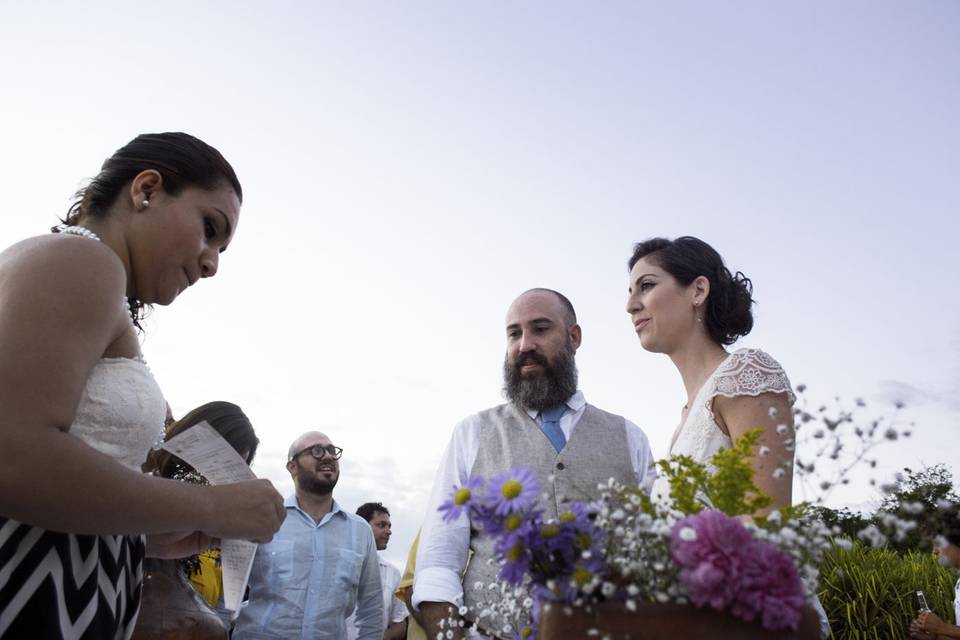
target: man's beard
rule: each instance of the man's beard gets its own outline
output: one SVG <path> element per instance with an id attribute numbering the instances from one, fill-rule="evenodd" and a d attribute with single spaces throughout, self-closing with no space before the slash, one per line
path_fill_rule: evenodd
<path id="1" fill-rule="evenodd" d="M 550 366 L 545 357 L 535 352 L 528 352 L 520 355 L 512 365 L 505 357 L 504 366 L 504 393 L 507 398 L 523 409 L 541 411 L 560 405 L 577 391 L 577 372 L 572 344 L 568 339 L 564 349 L 558 353 L 554 363 Z M 526 364 L 539 364 L 543 369 L 542 373 L 533 377 L 525 378 L 521 376 L 521 367 Z"/>
<path id="2" fill-rule="evenodd" d="M 302 491 L 320 496 L 329 495 L 335 487 L 339 478 L 339 474 L 337 472 L 331 481 L 316 476 L 316 468 L 312 471 L 301 468 L 298 469 L 298 474 L 297 478 L 299 487 Z"/>

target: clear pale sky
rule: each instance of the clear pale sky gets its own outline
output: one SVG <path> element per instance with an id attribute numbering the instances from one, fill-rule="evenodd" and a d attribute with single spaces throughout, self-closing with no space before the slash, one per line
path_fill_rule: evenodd
<path id="1" fill-rule="evenodd" d="M 783 364 L 794 383 L 807 383 L 812 403 L 862 396 L 875 414 L 904 399 L 916 437 L 878 449 L 885 475 L 902 466 L 955 462 L 960 390 L 957 241 L 960 186 L 960 4 L 952 0 L 905 2 L 484 2 L 314 2 L 18 3 L 0 0 L 0 179 L 3 246 L 46 230 L 107 156 L 140 132 L 183 129 L 215 145 L 234 164 L 246 192 L 239 232 L 217 275 L 150 316 L 142 349 L 177 415 L 211 399 L 234 400 L 249 413 L 263 442 L 253 468 L 290 492 L 283 454 L 302 431 L 320 428 L 345 449 L 337 498 L 350 510 L 365 500 L 381 500 L 392 510 L 396 533 L 386 556 L 402 567 L 451 428 L 461 417 L 500 402 L 504 314 L 513 297 L 531 286 L 547 286 L 567 293 L 577 309 L 585 336 L 577 361 L 588 401 L 628 417 L 646 430 L 656 455 L 664 455 L 686 396 L 669 359 L 642 351 L 624 310 L 631 243 L 653 236 L 697 235 L 755 281 L 756 329 L 736 346 L 763 347 Z M 862 478 L 834 504 L 864 505 L 877 497 Z"/>

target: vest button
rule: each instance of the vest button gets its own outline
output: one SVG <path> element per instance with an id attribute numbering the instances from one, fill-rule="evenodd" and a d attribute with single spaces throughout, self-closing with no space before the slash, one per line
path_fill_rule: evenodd
<path id="1" fill-rule="evenodd" d="M 559 470 L 561 470 L 565 469 L 565 466 L 563 462 L 559 462 L 556 464 L 556 468 Z"/>

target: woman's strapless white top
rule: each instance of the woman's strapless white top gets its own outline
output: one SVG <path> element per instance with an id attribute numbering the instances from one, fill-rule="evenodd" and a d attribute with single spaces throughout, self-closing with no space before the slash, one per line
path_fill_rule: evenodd
<path id="1" fill-rule="evenodd" d="M 130 468 L 139 472 L 150 448 L 156 444 L 163 431 L 166 405 L 163 395 L 150 370 L 142 359 L 120 358 L 103 358 L 93 367 L 80 400 L 70 434 L 81 439 L 90 446 Z"/>

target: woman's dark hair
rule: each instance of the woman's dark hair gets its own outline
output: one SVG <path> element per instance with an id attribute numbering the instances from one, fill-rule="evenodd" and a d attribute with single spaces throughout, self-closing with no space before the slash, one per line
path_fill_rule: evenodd
<path id="1" fill-rule="evenodd" d="M 703 322 L 711 339 L 722 345 L 732 344 L 740 337 L 748 334 L 753 328 L 752 305 L 752 283 L 742 272 L 730 273 L 718 252 L 700 239 L 690 236 L 684 236 L 674 239 L 654 238 L 635 244 L 633 254 L 628 262 L 628 270 L 632 270 L 635 264 L 644 258 L 665 270 L 683 286 L 688 286 L 699 276 L 705 276 L 710 284 Z"/>
<path id="2" fill-rule="evenodd" d="M 200 422 L 206 421 L 239 453 L 247 452 L 246 464 L 252 463 L 259 443 L 251 423 L 240 407 L 232 403 L 223 401 L 215 401 L 203 405 L 191 411 L 179 420 L 170 424 L 165 433 L 165 439 L 169 440 Z M 155 464 L 158 475 L 166 478 L 181 477 L 195 470 L 179 458 L 162 449 L 154 455 Z"/>
<path id="3" fill-rule="evenodd" d="M 232 167 L 216 149 L 195 137 L 181 132 L 142 134 L 117 151 L 104 162 L 98 175 L 76 193 L 62 224 L 75 225 L 86 217 L 96 218 L 104 216 L 130 182 L 142 171 L 153 169 L 161 175 L 163 191 L 171 195 L 178 195 L 184 188 L 192 186 L 210 191 L 223 185 L 231 187 L 242 203 L 242 187 Z M 136 323 L 141 318 L 144 305 L 139 300 L 129 299 L 131 311 Z"/>

